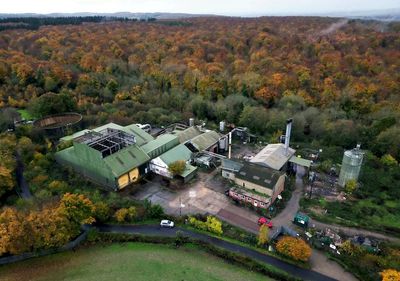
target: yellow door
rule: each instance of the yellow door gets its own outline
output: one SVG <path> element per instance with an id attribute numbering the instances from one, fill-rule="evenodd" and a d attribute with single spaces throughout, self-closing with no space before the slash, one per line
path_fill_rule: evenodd
<path id="1" fill-rule="evenodd" d="M 120 176 L 118 179 L 118 184 L 120 189 L 121 189 L 128 185 L 129 183 L 129 178 L 128 174 L 127 174 Z"/>
<path id="2" fill-rule="evenodd" d="M 139 171 L 136 167 L 135 169 L 131 170 L 129 173 L 130 182 L 136 182 L 139 178 Z"/>

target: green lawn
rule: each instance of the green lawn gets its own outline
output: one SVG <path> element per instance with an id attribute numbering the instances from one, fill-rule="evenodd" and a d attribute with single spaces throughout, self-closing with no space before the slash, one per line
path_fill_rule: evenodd
<path id="1" fill-rule="evenodd" d="M 123 244 L 114 244 L 103 246 L 96 246 L 80 249 L 75 252 L 66 252 L 0 267 L 0 281 L 16 280 L 20 281 L 29 280 L 55 281 L 60 280 L 66 281 L 71 280 L 77 281 L 82 280 L 104 281 L 115 280 L 133 280 L 137 281 L 144 280 L 200 280 L 239 280 L 261 280 L 265 281 L 273 280 L 265 276 L 228 263 L 221 259 L 200 250 L 195 246 L 186 246 L 176 249 L 166 245 L 160 245 L 136 243 L 127 243 Z"/>
<path id="2" fill-rule="evenodd" d="M 34 119 L 33 117 L 27 110 L 23 109 L 19 109 L 18 112 L 20 114 L 22 118 L 26 120 L 30 120 Z"/>

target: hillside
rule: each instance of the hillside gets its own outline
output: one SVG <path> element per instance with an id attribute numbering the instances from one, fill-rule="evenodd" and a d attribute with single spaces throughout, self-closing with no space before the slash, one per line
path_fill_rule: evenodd
<path id="1" fill-rule="evenodd" d="M 293 114 L 297 123 L 294 138 L 301 141 L 309 136 L 349 148 L 359 142 L 381 155 L 388 152 L 399 159 L 399 130 L 398 123 L 400 80 L 400 27 L 398 23 L 387 24 L 370 21 L 344 21 L 333 18 L 273 17 L 254 19 L 222 18 L 203 18 L 147 23 L 87 23 L 76 26 L 45 26 L 36 31 L 11 30 L 0 32 L 0 106 L 26 107 L 32 99 L 48 92 L 64 92 L 77 101 L 82 111 L 89 116 L 101 113 L 103 117 L 126 123 L 131 120 L 161 124 L 185 120 L 193 113 L 199 118 L 215 122 L 225 119 L 231 123 L 242 123 L 268 136 L 278 130 L 277 122 Z M 252 110 L 258 110 L 259 121 L 249 124 L 242 112 L 245 105 L 253 106 Z M 292 112 L 273 114 L 275 108 L 289 105 Z M 103 110 L 110 102 L 118 111 Z"/>

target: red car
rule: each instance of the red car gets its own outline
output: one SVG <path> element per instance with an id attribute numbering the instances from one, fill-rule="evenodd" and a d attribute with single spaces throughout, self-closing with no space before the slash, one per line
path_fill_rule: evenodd
<path id="1" fill-rule="evenodd" d="M 264 224 L 270 228 L 274 227 L 273 226 L 272 221 L 264 217 L 260 217 L 258 221 L 258 225 L 260 225 L 260 226 Z"/>

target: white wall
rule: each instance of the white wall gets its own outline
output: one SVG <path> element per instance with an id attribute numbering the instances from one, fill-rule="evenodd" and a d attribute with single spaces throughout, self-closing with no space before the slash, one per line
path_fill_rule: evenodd
<path id="1" fill-rule="evenodd" d="M 163 160 L 159 157 L 156 158 L 150 161 L 149 166 L 150 170 L 154 173 L 168 178 L 174 178 L 168 170 L 168 165 L 162 161 Z"/>

